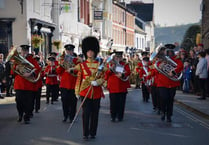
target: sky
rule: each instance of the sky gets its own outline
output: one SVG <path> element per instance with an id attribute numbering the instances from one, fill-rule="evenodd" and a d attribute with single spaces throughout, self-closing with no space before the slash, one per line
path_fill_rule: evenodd
<path id="1" fill-rule="evenodd" d="M 154 1 L 154 18 L 155 24 L 159 24 L 162 26 L 171 26 L 184 24 L 195 23 L 200 21 L 202 15 L 201 14 L 201 4 L 202 0 L 132 0 L 133 1 L 142 1 L 145 3 L 151 3 Z M 130 2 L 131 0 L 125 0 L 126 2 Z"/>

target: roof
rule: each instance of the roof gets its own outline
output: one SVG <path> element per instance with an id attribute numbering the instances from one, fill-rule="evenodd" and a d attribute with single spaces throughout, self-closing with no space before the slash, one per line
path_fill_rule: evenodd
<path id="1" fill-rule="evenodd" d="M 136 12 L 137 13 L 137 17 L 138 17 L 144 21 L 146 22 L 154 20 L 153 19 L 153 12 L 154 4 L 152 3 L 130 3 L 132 4 L 127 4 L 127 7 L 132 10 Z"/>

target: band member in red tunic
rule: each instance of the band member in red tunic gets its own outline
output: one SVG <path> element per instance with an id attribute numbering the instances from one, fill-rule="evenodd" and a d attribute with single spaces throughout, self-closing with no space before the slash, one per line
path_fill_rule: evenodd
<path id="1" fill-rule="evenodd" d="M 111 63 L 109 63 L 108 68 L 110 68 L 106 71 L 105 75 L 105 79 L 107 82 L 107 89 L 109 90 L 110 104 L 111 121 L 114 123 L 117 117 L 118 121 L 122 121 L 124 119 L 125 101 L 126 103 L 127 88 L 131 87 L 128 79 L 131 73 L 129 66 L 129 64 L 123 61 L 122 59 L 123 52 L 119 51 L 118 52 L 115 52 L 114 51 L 115 55 Z"/>
<path id="2" fill-rule="evenodd" d="M 57 73 L 60 77 L 61 79 L 60 84 L 61 96 L 63 112 L 64 117 L 63 122 L 66 122 L 69 117 L 70 122 L 71 124 L 73 120 L 76 112 L 77 100 L 76 96 L 75 95 L 75 85 L 77 77 L 77 72 L 78 71 L 74 70 L 74 66 L 78 64 L 80 62 L 77 57 L 74 56 L 73 53 L 75 46 L 71 44 L 68 44 L 64 46 L 65 48 L 65 52 L 60 61 L 60 65 L 57 69 Z"/>
<path id="3" fill-rule="evenodd" d="M 82 51 L 86 59 L 85 61 L 81 63 L 76 66 L 76 70 L 78 70 L 78 74 L 75 89 L 76 96 L 80 96 L 82 101 L 86 96 L 86 99 L 82 107 L 83 109 L 82 117 L 83 123 L 83 136 L 86 141 L 90 135 L 92 139 L 95 138 L 97 131 L 99 113 L 100 103 L 101 97 L 104 97 L 103 91 L 101 85 L 103 84 L 104 80 L 98 72 L 99 62 L 95 60 L 96 57 L 99 52 L 99 43 L 98 39 L 92 36 L 88 36 L 82 40 Z"/>
<path id="4" fill-rule="evenodd" d="M 144 102 L 148 102 L 150 93 L 151 81 L 150 71 L 151 71 L 149 67 L 149 59 L 148 57 L 144 57 L 142 60 L 142 66 L 137 68 L 140 68 L 136 70 L 138 71 L 137 72 L 139 73 L 139 78 L 143 79 L 142 80 L 142 92 L 143 100 Z"/>
<path id="5" fill-rule="evenodd" d="M 178 65 L 166 75 L 169 75 L 167 76 L 159 72 L 158 79 L 161 80 L 163 81 L 158 81 L 159 92 L 161 97 L 162 97 L 162 110 L 163 116 L 162 114 L 161 120 L 163 121 L 165 120 L 165 116 L 167 116 L 167 122 L 172 122 L 171 117 L 173 114 L 173 107 L 174 97 L 176 93 L 176 87 L 180 85 L 180 81 L 178 80 L 174 81 L 170 79 L 174 77 L 174 76 L 182 72 L 183 68 L 183 64 L 181 60 L 174 55 L 174 51 L 173 50 L 175 47 L 175 45 L 169 44 L 164 46 L 168 49 L 165 50 L 167 56 Z M 161 61 L 157 64 L 160 69 L 161 69 L 164 67 L 164 63 L 165 62 Z"/>
<path id="6" fill-rule="evenodd" d="M 46 77 L 46 83 L 45 81 L 46 87 L 46 102 L 48 105 L 50 96 L 51 98 L 51 103 L 52 105 L 55 100 L 57 94 L 56 90 L 57 92 L 57 88 L 58 82 L 56 68 L 58 67 L 55 64 L 55 58 L 51 56 L 48 59 L 48 64 L 46 68 L 45 69 L 44 73 Z"/>
<path id="7" fill-rule="evenodd" d="M 24 58 L 34 66 L 34 68 L 32 71 L 28 72 L 25 71 L 23 74 L 16 72 L 21 72 L 22 68 L 22 64 L 17 64 L 14 59 L 14 68 L 12 68 L 16 71 L 11 73 L 15 75 L 14 84 L 14 88 L 16 92 L 16 101 L 18 113 L 19 115 L 18 122 L 21 122 L 23 117 L 24 119 L 25 124 L 29 124 L 30 122 L 31 109 L 32 111 L 33 109 L 33 105 L 34 95 L 37 90 L 36 83 L 37 82 L 30 82 L 33 81 L 33 78 L 37 78 L 36 77 L 41 70 L 37 62 L 33 57 L 33 56 L 29 54 L 29 50 L 30 46 L 26 45 L 21 45 L 20 47 L 22 48 L 21 51 L 20 55 Z"/>
<path id="8" fill-rule="evenodd" d="M 60 79 L 58 75 L 58 84 L 56 85 L 54 85 L 54 90 L 55 96 L 54 97 L 54 101 L 58 101 L 59 95 L 59 90 L 60 92 L 59 87 L 59 83 Z M 59 62 L 57 60 L 57 53 L 55 52 L 51 52 L 50 55 L 50 57 L 54 57 L 55 59 L 54 63 L 56 67 L 57 66 L 58 68 Z"/>
<path id="9" fill-rule="evenodd" d="M 42 70 L 41 71 L 40 77 L 36 84 L 37 88 L 37 93 L 36 91 L 34 102 L 35 100 L 34 104 L 35 112 L 38 113 L 40 109 L 41 101 L 41 95 L 43 83 L 43 81 L 42 81 L 44 76 L 44 72 L 42 71 L 44 66 L 44 65 L 41 61 L 41 59 L 39 55 L 37 55 L 34 57 Z"/>

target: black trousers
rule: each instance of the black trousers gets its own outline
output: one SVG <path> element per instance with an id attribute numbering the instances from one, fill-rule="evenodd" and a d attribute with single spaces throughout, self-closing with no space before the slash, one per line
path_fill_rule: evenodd
<path id="1" fill-rule="evenodd" d="M 157 101 L 158 98 L 157 93 L 157 88 L 155 86 L 151 86 L 151 92 L 152 100 L 153 108 L 156 109 L 158 108 Z"/>
<path id="2" fill-rule="evenodd" d="M 75 91 L 73 89 L 71 90 L 63 88 L 59 89 L 61 90 L 61 98 L 63 111 L 64 119 L 65 117 L 67 120 L 68 116 L 71 121 L 74 119 L 76 111 L 77 103 L 77 99 L 75 95 Z"/>
<path id="3" fill-rule="evenodd" d="M 156 89 L 156 93 L 157 103 L 157 107 L 159 111 L 161 111 L 162 105 L 162 97 L 160 96 L 159 87 L 154 88 Z"/>
<path id="4" fill-rule="evenodd" d="M 109 94 L 110 100 L 110 108 L 111 118 L 114 119 L 117 117 L 119 120 L 123 120 L 124 116 L 125 107 L 126 97 L 127 93 L 126 92 L 124 93 L 111 93 Z"/>
<path id="5" fill-rule="evenodd" d="M 56 99 L 57 93 L 57 85 L 48 85 L 47 83 L 46 88 L 46 97 L 48 103 L 49 101 L 50 96 L 51 98 L 51 102 L 52 102 Z"/>
<path id="6" fill-rule="evenodd" d="M 35 102 L 35 111 L 36 111 L 40 110 L 41 100 L 41 94 L 42 88 L 39 88 L 35 95 L 35 100 L 34 98 Z"/>
<path id="7" fill-rule="evenodd" d="M 19 116 L 20 117 L 24 117 L 25 122 L 26 121 L 29 121 L 30 120 L 31 110 L 33 110 L 33 97 L 35 93 L 34 91 L 20 90 L 15 90 L 16 92 L 16 105 Z"/>
<path id="8" fill-rule="evenodd" d="M 55 86 L 55 95 L 54 100 L 58 100 L 59 96 L 59 93 L 60 89 L 58 84 L 56 85 Z"/>
<path id="9" fill-rule="evenodd" d="M 202 98 L 206 98 L 206 95 L 207 91 L 206 93 L 207 87 L 207 79 L 203 79 L 199 78 L 198 82 L 199 80 L 199 87 L 201 92 L 201 96 Z"/>
<path id="10" fill-rule="evenodd" d="M 146 84 L 142 83 L 142 91 L 143 101 L 148 102 L 150 93 L 149 92 L 148 87 L 144 85 Z"/>
<path id="11" fill-rule="evenodd" d="M 89 99 L 87 98 L 84 103 L 82 107 L 83 109 L 82 117 L 83 123 L 83 136 L 87 136 L 91 135 L 92 136 L 96 136 L 97 129 L 98 125 L 98 119 L 99 115 L 100 101 L 102 99 Z M 83 98 L 85 97 L 81 97 L 82 98 L 81 100 L 85 99 Z"/>
<path id="12" fill-rule="evenodd" d="M 174 97 L 176 93 L 176 89 L 175 87 L 171 88 L 159 87 L 159 90 L 162 101 L 162 107 L 161 109 L 164 115 L 165 114 L 168 116 L 166 117 L 171 117 L 173 114 L 173 107 Z"/>
<path id="13" fill-rule="evenodd" d="M 12 78 L 10 77 L 6 77 L 6 95 L 12 95 L 12 91 L 11 87 L 12 83 Z"/>

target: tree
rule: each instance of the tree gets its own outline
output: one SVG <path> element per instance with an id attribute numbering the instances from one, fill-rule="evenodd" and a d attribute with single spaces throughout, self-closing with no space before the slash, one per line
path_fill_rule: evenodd
<path id="1" fill-rule="evenodd" d="M 183 48 L 187 51 L 188 51 L 196 45 L 196 36 L 199 32 L 200 34 L 201 29 L 200 25 L 194 25 L 190 26 L 187 30 L 184 35 L 183 42 L 182 40 L 181 47 Z"/>

